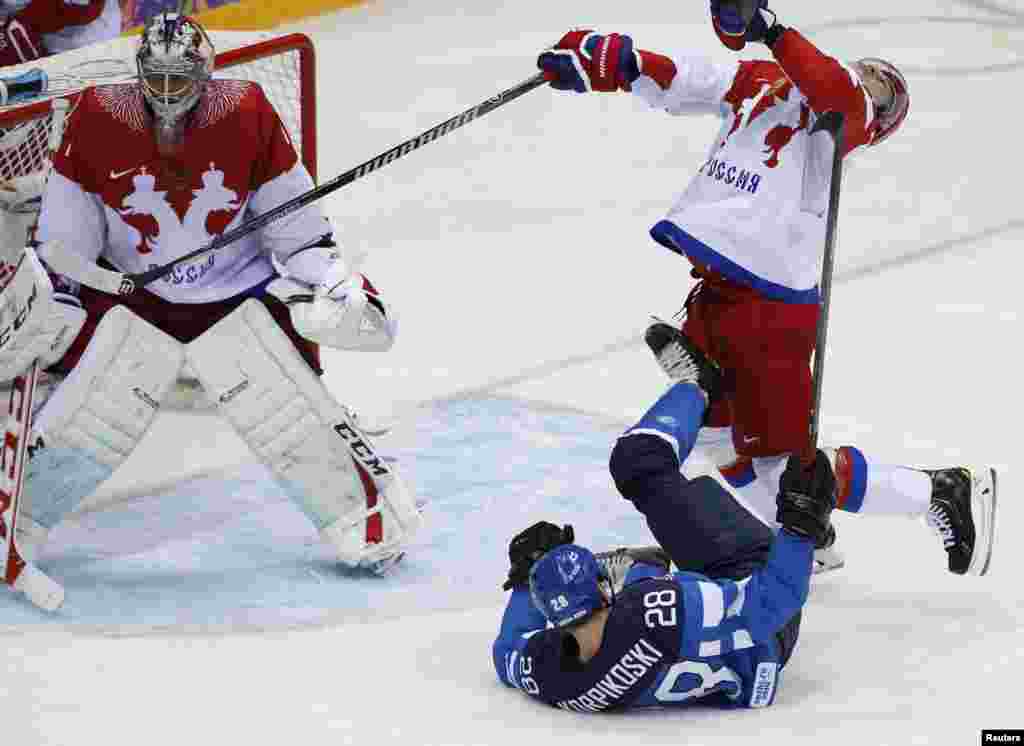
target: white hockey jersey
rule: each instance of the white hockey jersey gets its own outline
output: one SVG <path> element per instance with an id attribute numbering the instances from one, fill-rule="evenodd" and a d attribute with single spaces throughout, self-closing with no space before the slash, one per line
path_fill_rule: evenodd
<path id="1" fill-rule="evenodd" d="M 57 239 L 92 262 L 102 259 L 121 272 L 137 273 L 163 265 L 209 243 L 216 236 L 314 187 L 312 179 L 300 160 L 276 112 L 256 83 L 219 79 L 209 82 L 186 130 L 184 151 L 179 160 L 160 157 L 141 91 L 136 83 L 88 88 L 76 100 L 44 194 L 38 238 L 43 241 Z M 263 283 L 275 274 L 271 254 L 283 261 L 294 249 L 332 231 L 329 224 L 314 204 L 276 221 L 223 248 L 176 267 L 172 273 L 146 288 L 168 302 L 205 303 L 230 298 Z M 320 278 L 295 278 L 313 282 Z"/>
<path id="2" fill-rule="evenodd" d="M 816 303 L 825 233 L 829 179 L 833 150 L 827 135 L 810 137 L 810 130 L 820 113 L 837 109 L 846 115 L 845 153 L 870 141 L 871 103 L 853 70 L 820 52 L 793 29 L 785 31 L 773 48 L 778 62 L 756 61 L 721 65 L 697 56 L 681 56 L 670 60 L 643 52 L 641 75 L 631 89 L 651 106 L 673 114 L 716 113 L 724 120 L 706 158 L 668 215 L 650 231 L 656 241 L 686 256 L 696 265 L 778 301 Z"/>

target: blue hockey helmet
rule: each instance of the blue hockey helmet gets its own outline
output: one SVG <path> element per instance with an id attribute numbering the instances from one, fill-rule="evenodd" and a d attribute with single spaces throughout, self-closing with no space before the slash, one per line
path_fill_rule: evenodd
<path id="1" fill-rule="evenodd" d="M 529 582 L 532 601 L 547 620 L 557 627 L 561 627 L 579 622 L 609 604 L 605 593 L 600 586 L 606 584 L 610 593 L 610 583 L 606 573 L 590 550 L 575 544 L 565 544 L 548 551 L 531 568 Z"/>

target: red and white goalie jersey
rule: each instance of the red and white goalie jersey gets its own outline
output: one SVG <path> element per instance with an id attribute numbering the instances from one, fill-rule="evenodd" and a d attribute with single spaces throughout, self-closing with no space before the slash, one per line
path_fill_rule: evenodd
<path id="1" fill-rule="evenodd" d="M 698 56 L 665 57 L 641 51 L 641 75 L 632 85 L 632 91 L 652 106 L 672 114 L 715 113 L 723 120 L 706 158 L 668 215 L 652 229 L 652 236 L 664 245 L 687 256 L 696 264 L 778 301 L 816 303 L 824 234 L 832 150 L 828 137 L 810 138 L 810 131 L 819 114 L 833 109 L 845 114 L 845 153 L 871 142 L 872 103 L 853 69 L 821 52 L 797 32 L 789 28 L 772 48 L 777 61 L 747 61 L 722 65 Z"/>
<path id="2" fill-rule="evenodd" d="M 44 193 L 39 232 L 40 241 L 60 239 L 67 248 L 93 261 L 102 259 L 121 272 L 135 273 L 163 265 L 209 243 L 216 236 L 314 187 L 311 177 L 298 156 L 279 117 L 257 83 L 228 80 L 209 81 L 187 124 L 183 151 L 178 159 L 160 156 L 140 86 L 133 84 L 102 86 L 85 90 L 73 104 L 65 135 Z M 226 299 L 250 289 L 273 276 L 272 253 L 282 262 L 290 251 L 332 231 L 317 206 L 308 206 L 208 255 L 176 267 L 173 273 L 146 288 L 171 303 L 203 303 Z"/>

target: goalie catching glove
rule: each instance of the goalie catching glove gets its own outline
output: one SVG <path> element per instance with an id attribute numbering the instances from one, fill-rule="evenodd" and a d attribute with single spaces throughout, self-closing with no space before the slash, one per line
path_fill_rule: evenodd
<path id="1" fill-rule="evenodd" d="M 344 259 L 329 236 L 325 236 L 317 243 L 296 251 L 283 264 L 283 277 L 272 281 L 266 291 L 288 305 L 295 329 L 306 339 L 334 349 L 368 351 L 385 351 L 393 345 L 397 329 L 397 321 L 374 287 L 364 275 L 354 271 Z"/>

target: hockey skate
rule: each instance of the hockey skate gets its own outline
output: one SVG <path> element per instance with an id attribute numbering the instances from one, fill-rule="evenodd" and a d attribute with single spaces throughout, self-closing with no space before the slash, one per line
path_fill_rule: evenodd
<path id="1" fill-rule="evenodd" d="M 823 545 L 815 548 L 813 555 L 813 560 L 812 573 L 817 575 L 842 568 L 845 564 L 845 559 L 835 546 L 836 540 L 836 534 L 834 526 L 830 526 L 829 533 Z"/>
<path id="2" fill-rule="evenodd" d="M 659 546 L 647 546 L 643 547 L 624 547 L 595 554 L 595 558 L 608 575 L 614 593 L 618 594 L 624 586 L 626 577 L 629 571 L 635 564 L 640 563 L 662 567 L 666 573 L 670 570 L 671 560 L 668 554 Z"/>
<path id="3" fill-rule="evenodd" d="M 695 383 L 707 394 L 709 403 L 717 399 L 720 394 L 722 386 L 722 374 L 718 365 L 706 355 L 688 338 L 678 329 L 654 316 L 654 320 L 645 333 L 645 341 L 655 356 L 660 367 L 673 382 L 688 382 Z"/>
<path id="4" fill-rule="evenodd" d="M 938 470 L 922 470 L 930 477 L 932 484 L 931 502 L 925 517 L 928 524 L 939 536 L 947 553 L 949 570 L 956 574 L 981 576 L 986 574 L 990 565 L 994 534 L 994 522 L 996 503 L 996 471 L 990 468 L 976 469 L 954 467 Z"/>

